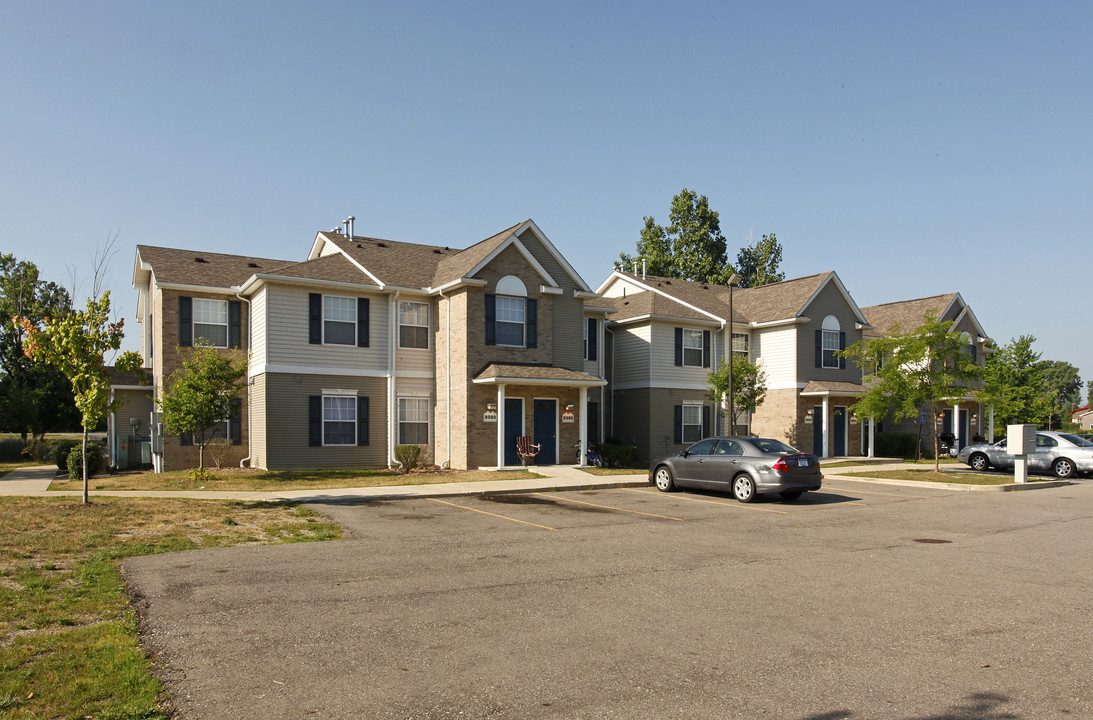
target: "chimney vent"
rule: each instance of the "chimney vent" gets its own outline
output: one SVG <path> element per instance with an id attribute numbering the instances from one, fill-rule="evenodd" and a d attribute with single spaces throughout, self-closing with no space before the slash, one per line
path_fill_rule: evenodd
<path id="1" fill-rule="evenodd" d="M 355 216 L 349 216 L 347 220 L 348 224 L 348 231 L 349 237 L 351 240 L 354 236 L 354 226 Z"/>
<path id="2" fill-rule="evenodd" d="M 208 263 L 208 261 L 202 257 L 195 257 L 194 260 L 197 263 Z"/>

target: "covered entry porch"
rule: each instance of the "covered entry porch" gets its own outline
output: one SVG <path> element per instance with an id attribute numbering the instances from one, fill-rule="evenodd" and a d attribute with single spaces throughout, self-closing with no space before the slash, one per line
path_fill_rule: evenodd
<path id="1" fill-rule="evenodd" d="M 495 447 L 476 449 L 471 454 L 478 466 L 501 468 L 519 466 L 523 463 L 517 449 L 517 438 L 529 437 L 535 453 L 534 463 L 542 465 L 571 464 L 587 465 L 589 422 L 598 422 L 598 418 L 589 418 L 588 388 L 603 387 L 608 381 L 586 373 L 545 365 L 527 365 L 491 363 L 472 379 L 485 412 L 484 417 L 487 424 L 495 424 Z"/>
<path id="2" fill-rule="evenodd" d="M 863 392 L 862 386 L 854 383 L 830 381 L 809 381 L 799 395 L 804 412 L 806 426 L 811 424 L 812 453 L 825 458 L 862 454 L 863 429 L 856 418 L 851 415 L 849 408 Z M 874 446 L 874 423 L 869 419 L 867 430 L 867 456 L 872 457 Z"/>

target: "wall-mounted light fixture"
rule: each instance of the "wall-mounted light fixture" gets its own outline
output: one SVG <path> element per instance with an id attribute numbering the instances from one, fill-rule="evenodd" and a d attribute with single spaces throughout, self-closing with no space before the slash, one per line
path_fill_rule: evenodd
<path id="1" fill-rule="evenodd" d="M 497 408 L 497 404 L 494 402 L 489 402 L 491 403 L 487 403 L 487 409 L 491 411 L 495 411 Z"/>
<path id="2" fill-rule="evenodd" d="M 564 407 L 565 412 L 573 412 L 575 406 L 572 404 L 566 404 Z"/>

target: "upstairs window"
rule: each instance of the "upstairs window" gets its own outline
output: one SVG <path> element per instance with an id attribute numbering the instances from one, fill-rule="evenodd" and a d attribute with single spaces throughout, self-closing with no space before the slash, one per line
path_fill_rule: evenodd
<path id="1" fill-rule="evenodd" d="M 841 369 L 845 367 L 845 359 L 838 354 L 845 348 L 845 333 L 841 331 L 839 320 L 835 317 L 830 315 L 824 318 L 821 329 L 816 331 L 816 367 L 821 368 Z"/>
<path id="2" fill-rule="evenodd" d="M 696 367 L 702 367 L 703 350 L 704 346 L 703 339 L 703 330 L 683 329 L 683 366 Z"/>
<path id="3" fill-rule="evenodd" d="M 323 295 L 323 337 L 325 343 L 332 344 L 355 345 L 357 341 L 356 334 L 356 298 Z"/>
<path id="4" fill-rule="evenodd" d="M 587 318 L 585 323 L 584 332 L 584 360 L 593 361 L 597 360 L 598 330 L 598 322 L 596 318 Z"/>
<path id="5" fill-rule="evenodd" d="M 207 344 L 213 347 L 224 348 L 228 347 L 228 332 L 229 322 L 228 301 L 199 298 L 193 298 L 193 339 L 195 344 Z"/>
<path id="6" fill-rule="evenodd" d="M 427 303 L 405 301 L 399 303 L 399 348 L 412 348 L 427 349 L 429 345 L 429 307 Z"/>
<path id="7" fill-rule="evenodd" d="M 502 296 L 498 295 L 496 299 L 496 324 L 495 328 L 497 345 L 523 347 L 525 342 L 525 298 Z"/>

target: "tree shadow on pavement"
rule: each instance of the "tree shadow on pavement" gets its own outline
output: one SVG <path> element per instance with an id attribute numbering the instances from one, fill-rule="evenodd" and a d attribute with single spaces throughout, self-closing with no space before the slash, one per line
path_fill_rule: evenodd
<path id="1" fill-rule="evenodd" d="M 1020 720 L 1020 716 L 1003 710 L 1000 707 L 1010 701 L 1008 697 L 995 693 L 977 693 L 967 697 L 964 703 L 955 706 L 936 714 L 908 716 L 908 720 Z M 854 712 L 843 710 L 839 710 L 806 716 L 800 720 L 851 720 L 856 717 Z"/>

